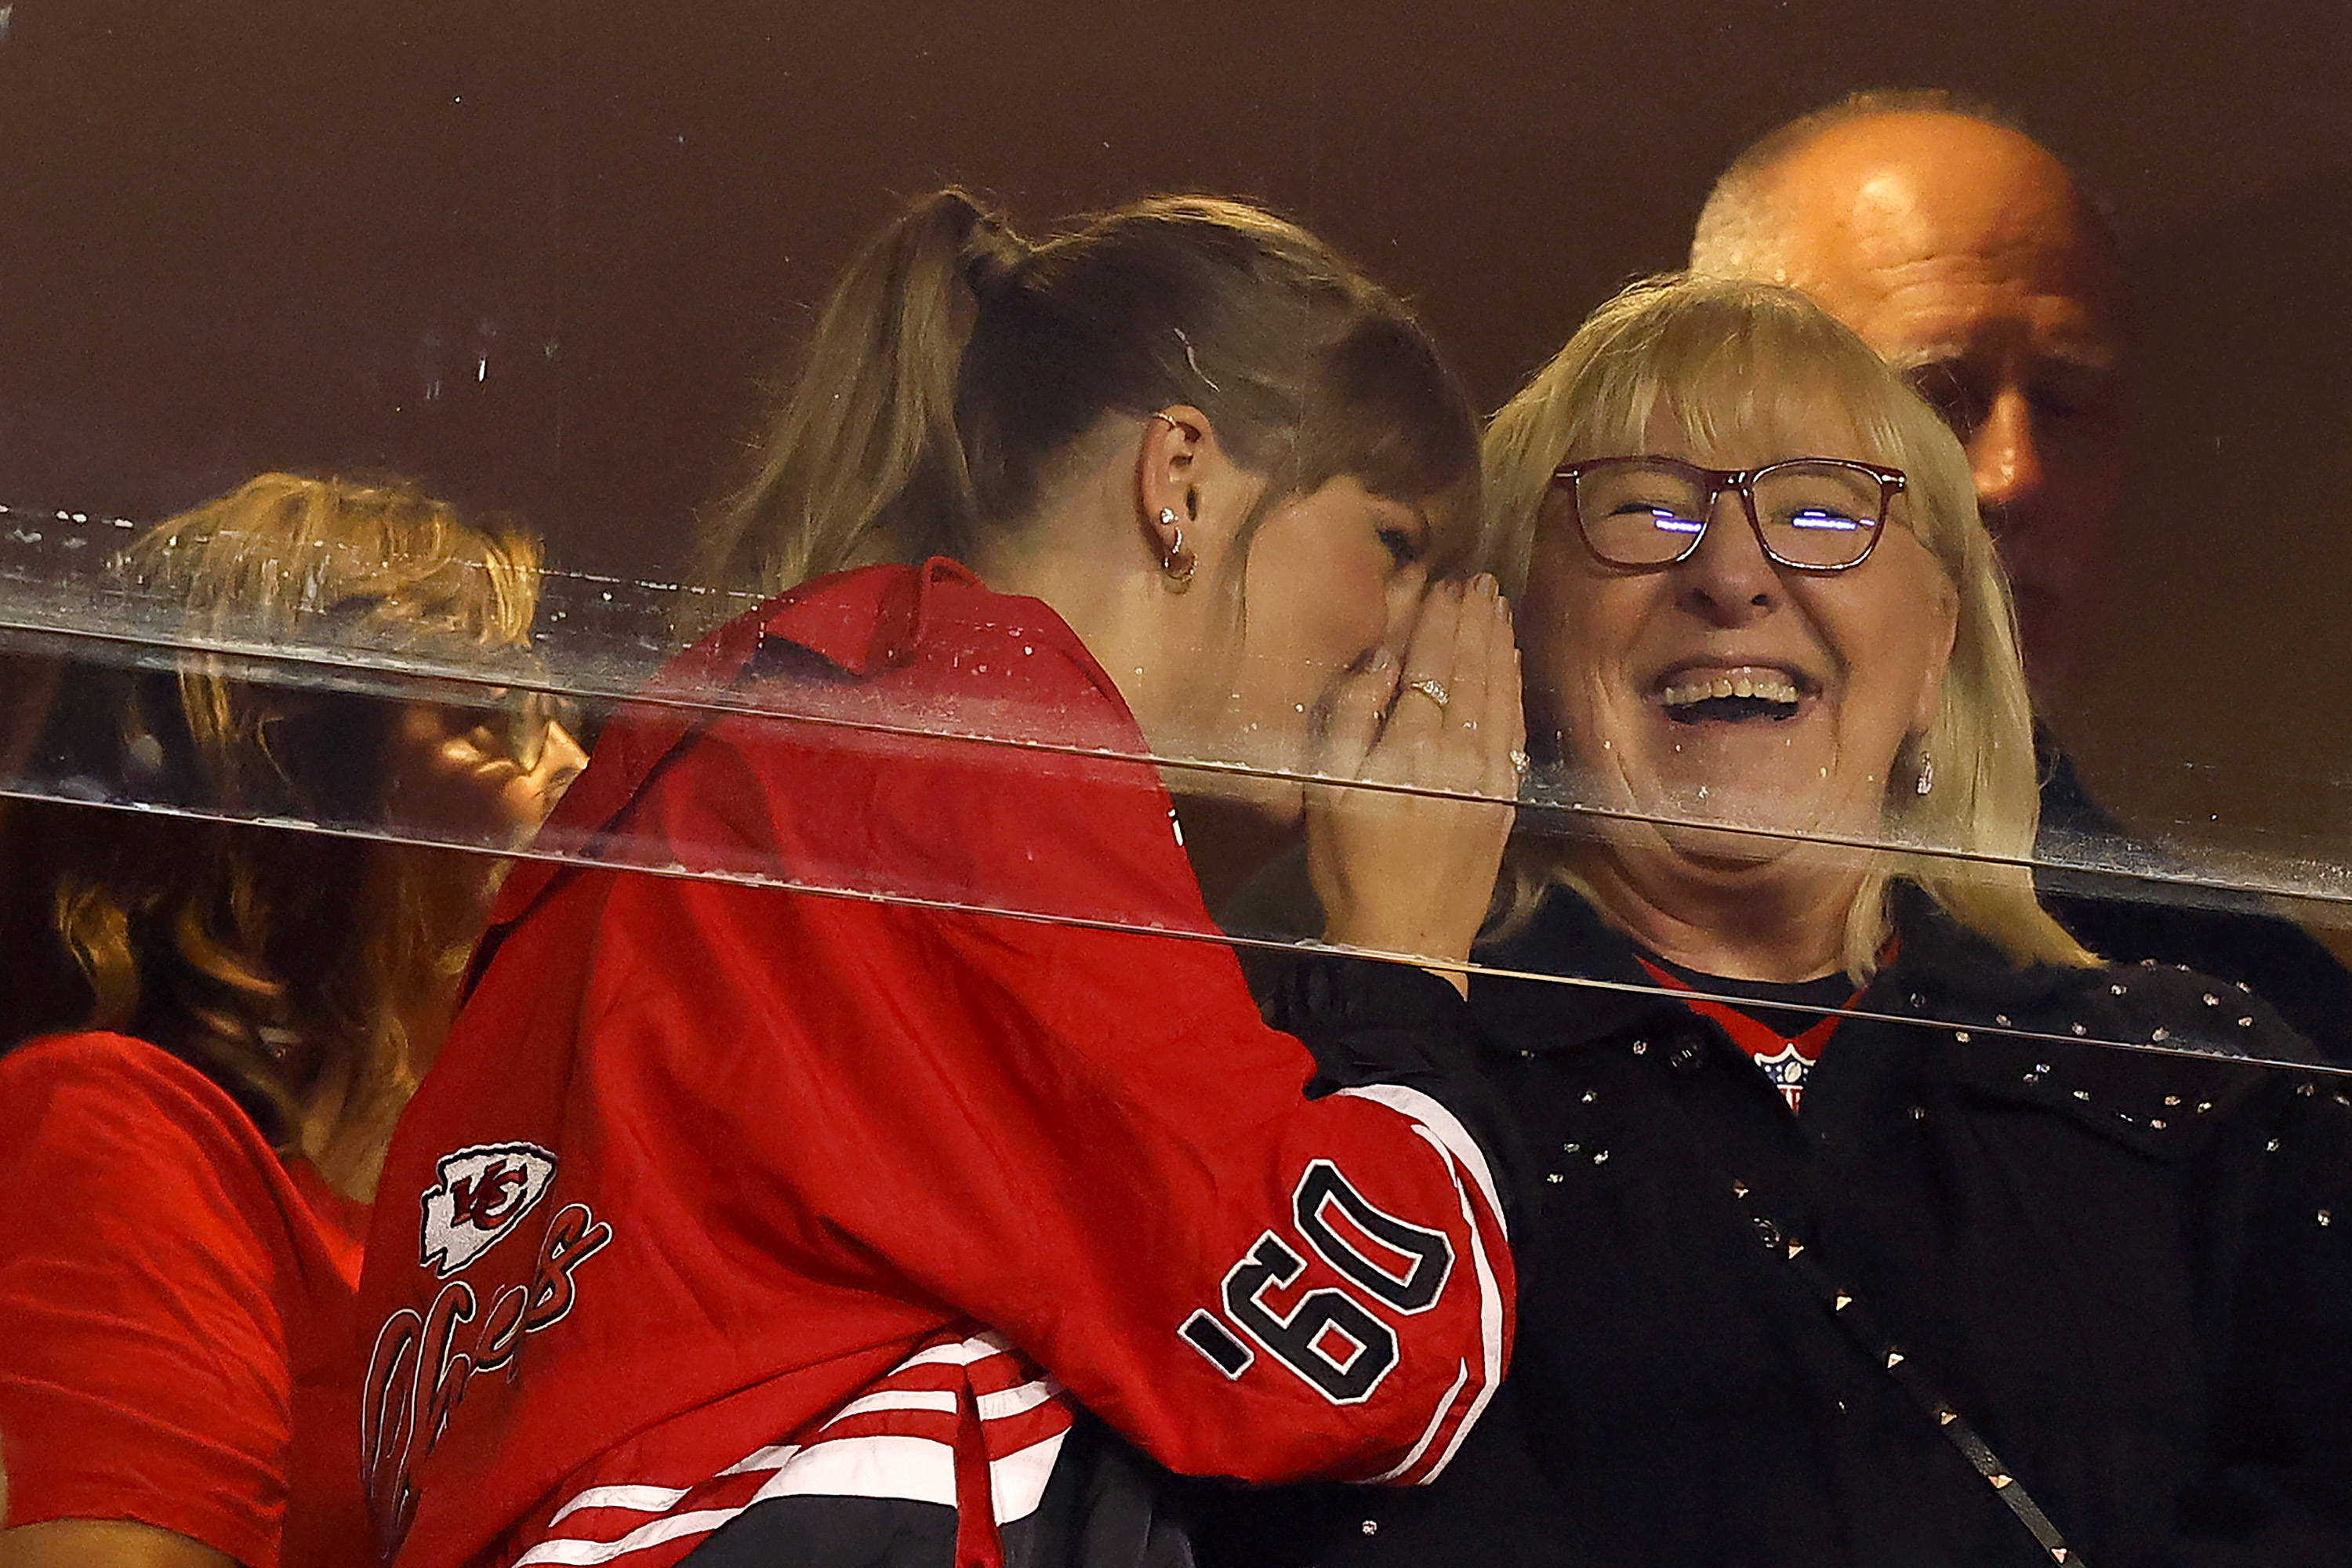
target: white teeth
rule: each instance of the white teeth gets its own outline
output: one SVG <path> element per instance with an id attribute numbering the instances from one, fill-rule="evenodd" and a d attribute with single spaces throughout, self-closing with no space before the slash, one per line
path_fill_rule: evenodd
<path id="1" fill-rule="evenodd" d="M 1801 698 L 1795 683 L 1773 670 L 1743 669 L 1737 672 L 1684 679 L 1661 689 L 1658 700 L 1668 708 L 1684 706 L 1710 699 L 1751 698 L 1793 706 Z"/>

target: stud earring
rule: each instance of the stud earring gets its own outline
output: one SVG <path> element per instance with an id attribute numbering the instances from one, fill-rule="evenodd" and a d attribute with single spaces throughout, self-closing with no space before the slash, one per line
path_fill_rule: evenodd
<path id="1" fill-rule="evenodd" d="M 1160 526 L 1170 531 L 1170 537 L 1160 551 L 1160 566 L 1172 592 L 1181 593 L 1190 588 L 1197 564 L 1195 554 L 1184 548 L 1180 517 L 1172 508 L 1163 508 L 1159 514 Z"/>

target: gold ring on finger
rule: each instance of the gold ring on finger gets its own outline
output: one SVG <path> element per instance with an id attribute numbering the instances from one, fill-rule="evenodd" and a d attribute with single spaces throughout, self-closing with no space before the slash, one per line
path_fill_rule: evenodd
<path id="1" fill-rule="evenodd" d="M 1407 682 L 1406 689 L 1418 693 L 1432 700 L 1442 713 L 1448 708 L 1450 698 L 1446 687 L 1441 682 L 1433 679 L 1423 678 Z"/>

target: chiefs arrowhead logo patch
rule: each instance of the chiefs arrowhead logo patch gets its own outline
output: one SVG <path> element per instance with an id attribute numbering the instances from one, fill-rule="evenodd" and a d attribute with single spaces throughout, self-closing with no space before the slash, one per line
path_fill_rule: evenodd
<path id="1" fill-rule="evenodd" d="M 459 1271 L 514 1229 L 550 1188 L 557 1165 L 551 1152 L 528 1142 L 469 1147 L 445 1157 L 437 1163 L 438 1184 L 426 1190 L 422 1198 L 421 1262 L 445 1279 Z"/>

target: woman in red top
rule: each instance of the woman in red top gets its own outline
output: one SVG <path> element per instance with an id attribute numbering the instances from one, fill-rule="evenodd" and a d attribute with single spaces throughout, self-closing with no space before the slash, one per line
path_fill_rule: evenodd
<path id="1" fill-rule="evenodd" d="M 1169 197 L 1126 207 L 1033 247 L 951 191 L 918 203 L 848 269 L 713 552 L 719 582 L 793 590 L 713 634 L 613 728 L 556 821 L 600 866 L 524 868 L 502 894 L 494 956 L 393 1147 L 362 1292 L 362 1451 L 382 1548 L 413 1568 L 547 1563 L 990 1563 L 1068 1551 L 1082 1506 L 1059 1491 L 1075 1402 L 1162 1462 L 1194 1473 L 1423 1481 L 1441 1469 L 1486 1404 L 1507 1351 L 1512 1270 L 1485 1155 L 1445 1096 L 1446 1058 L 1468 1041 L 1459 989 L 1419 968 L 1335 957 L 1307 964 L 1267 1027 L 1202 898 L 1301 820 L 1333 942 L 1459 966 L 1484 916 L 1509 822 L 1521 732 L 1508 615 L 1491 582 L 1428 584 L 1475 552 L 1476 447 L 1470 407 L 1404 310 L 1298 228 L 1238 203 Z M 1404 789 L 1305 787 L 1307 772 Z"/>
<path id="2" fill-rule="evenodd" d="M 346 1342 L 366 1212 L 392 1122 L 445 1031 L 463 957 L 486 914 L 495 861 L 479 855 L 242 826 L 234 819 L 273 816 L 502 846 L 530 831 L 583 757 L 542 715 L 381 700 L 230 678 L 218 659 L 184 650 L 161 673 L 82 665 L 65 669 L 47 730 L 23 766 L 33 779 L 185 811 L 176 816 L 17 802 L 6 821 L 12 934 L 0 1079 L 0 1421 L 7 1492 L 0 1563 L 272 1564 L 348 1561 L 355 1508 L 351 1467 L 294 1434 L 324 1420 L 325 1369 Z M 176 637 L 251 645 L 315 643 L 470 659 L 521 647 L 537 595 L 536 552 L 526 543 L 480 531 L 413 490 L 268 476 L 150 531 L 128 552 L 129 593 L 163 606 Z"/>

